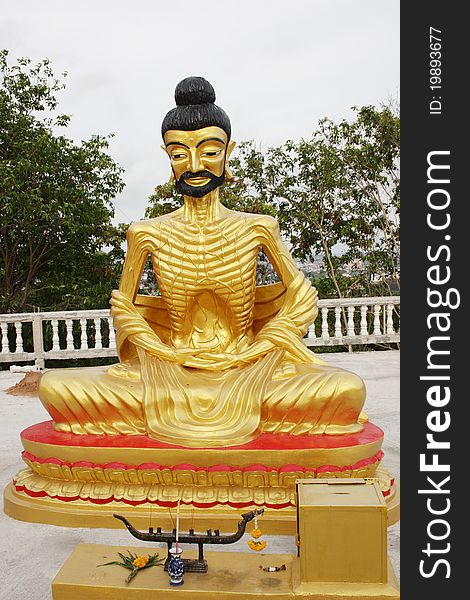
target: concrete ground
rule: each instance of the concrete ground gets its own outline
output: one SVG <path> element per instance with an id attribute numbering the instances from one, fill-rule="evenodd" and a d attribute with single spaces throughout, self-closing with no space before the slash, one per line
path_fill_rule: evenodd
<path id="1" fill-rule="evenodd" d="M 80 542 L 128 546 L 135 542 L 125 530 L 71 529 L 16 521 L 6 516 L 2 510 L 0 514 L 1 533 L 0 544 L 0 600 L 51 600 L 51 581 L 75 546 Z M 365 409 L 370 419 L 385 431 L 383 464 L 399 479 L 399 351 L 385 351 L 383 352 L 343 353 L 328 354 L 324 358 L 331 363 L 359 374 L 366 382 L 368 393 Z M 0 371 L 0 486 L 2 490 L 23 466 L 20 456 L 22 449 L 19 434 L 25 427 L 50 418 L 38 399 L 33 397 L 17 397 L 6 394 L 4 390 L 20 381 L 25 375 Z M 294 537 L 289 536 L 266 536 L 268 542 L 267 553 L 295 553 Z M 389 528 L 389 552 L 395 571 L 399 576 L 399 523 Z M 235 544 L 216 549 L 222 551 L 249 551 L 243 538 Z"/>

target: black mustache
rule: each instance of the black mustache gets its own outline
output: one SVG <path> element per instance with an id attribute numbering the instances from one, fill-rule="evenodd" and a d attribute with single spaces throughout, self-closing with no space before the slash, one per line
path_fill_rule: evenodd
<path id="1" fill-rule="evenodd" d="M 208 178 L 212 180 L 215 176 L 214 174 L 206 170 L 202 170 L 198 172 L 195 172 L 197 173 L 187 171 L 182 174 L 179 179 L 184 181 L 189 179 L 200 178 Z"/>

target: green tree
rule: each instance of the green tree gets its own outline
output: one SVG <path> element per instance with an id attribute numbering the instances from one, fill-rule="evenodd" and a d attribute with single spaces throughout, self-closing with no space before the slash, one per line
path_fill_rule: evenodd
<path id="1" fill-rule="evenodd" d="M 123 188 L 122 170 L 107 153 L 110 138 L 96 135 L 78 144 L 57 133 L 69 123 L 70 117 L 57 113 L 57 93 L 64 88 L 65 75 L 55 78 L 47 58 L 34 66 L 28 58 L 22 58 L 12 65 L 8 64 L 8 51 L 2 50 L 0 56 L 0 312 L 29 311 L 34 305 L 46 309 L 79 308 L 105 306 L 111 289 L 117 283 L 122 257 L 121 249 L 122 231 L 112 225 L 113 209 L 111 201 Z"/>
<path id="2" fill-rule="evenodd" d="M 356 118 L 351 121 L 344 120 L 338 124 L 328 119 L 321 120 L 317 129 L 310 138 L 296 143 L 288 140 L 282 147 L 269 149 L 267 153 L 272 197 L 278 198 L 278 216 L 282 229 L 291 242 L 293 254 L 302 261 L 309 261 L 319 254 L 323 257 L 324 270 L 331 282 L 336 296 L 386 294 L 399 288 L 399 258 L 400 254 L 399 233 L 399 116 L 387 106 L 380 109 L 368 106 L 356 110 Z M 325 280 L 318 284 L 330 287 Z"/>

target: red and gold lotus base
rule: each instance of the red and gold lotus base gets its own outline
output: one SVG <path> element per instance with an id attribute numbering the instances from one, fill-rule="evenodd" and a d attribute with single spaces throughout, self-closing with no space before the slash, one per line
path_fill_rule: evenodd
<path id="1" fill-rule="evenodd" d="M 56 432 L 49 421 L 26 428 L 21 435 L 24 451 L 22 457 L 27 465 L 5 491 L 5 512 L 15 519 L 76 527 L 119 527 L 120 523 L 111 516 L 115 511 L 126 516 L 138 527 L 148 527 L 150 518 L 155 525 L 167 528 L 172 526 L 171 510 L 181 497 L 184 506 L 180 513 L 182 525 L 202 527 L 225 523 L 229 530 L 238 521 L 240 513 L 252 506 L 264 507 L 263 530 L 267 533 L 291 534 L 295 533 L 295 480 L 308 477 L 378 477 L 389 508 L 389 523 L 398 520 L 399 505 L 397 487 L 393 478 L 381 467 L 383 432 L 370 422 L 360 434 L 344 436 L 321 435 L 313 436 L 293 436 L 286 434 L 263 434 L 251 442 L 238 446 L 222 448 L 190 448 L 162 443 L 144 436 L 82 436 Z"/>

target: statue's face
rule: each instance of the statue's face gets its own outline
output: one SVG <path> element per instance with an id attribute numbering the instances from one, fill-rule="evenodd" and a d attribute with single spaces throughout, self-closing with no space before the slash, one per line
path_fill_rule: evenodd
<path id="1" fill-rule="evenodd" d="M 213 126 L 192 131 L 170 130 L 164 134 L 165 149 L 170 158 L 171 164 L 176 182 L 176 188 L 186 196 L 202 197 L 220 186 L 224 180 L 225 163 L 228 158 L 227 144 L 228 140 L 227 135 L 221 128 Z"/>

